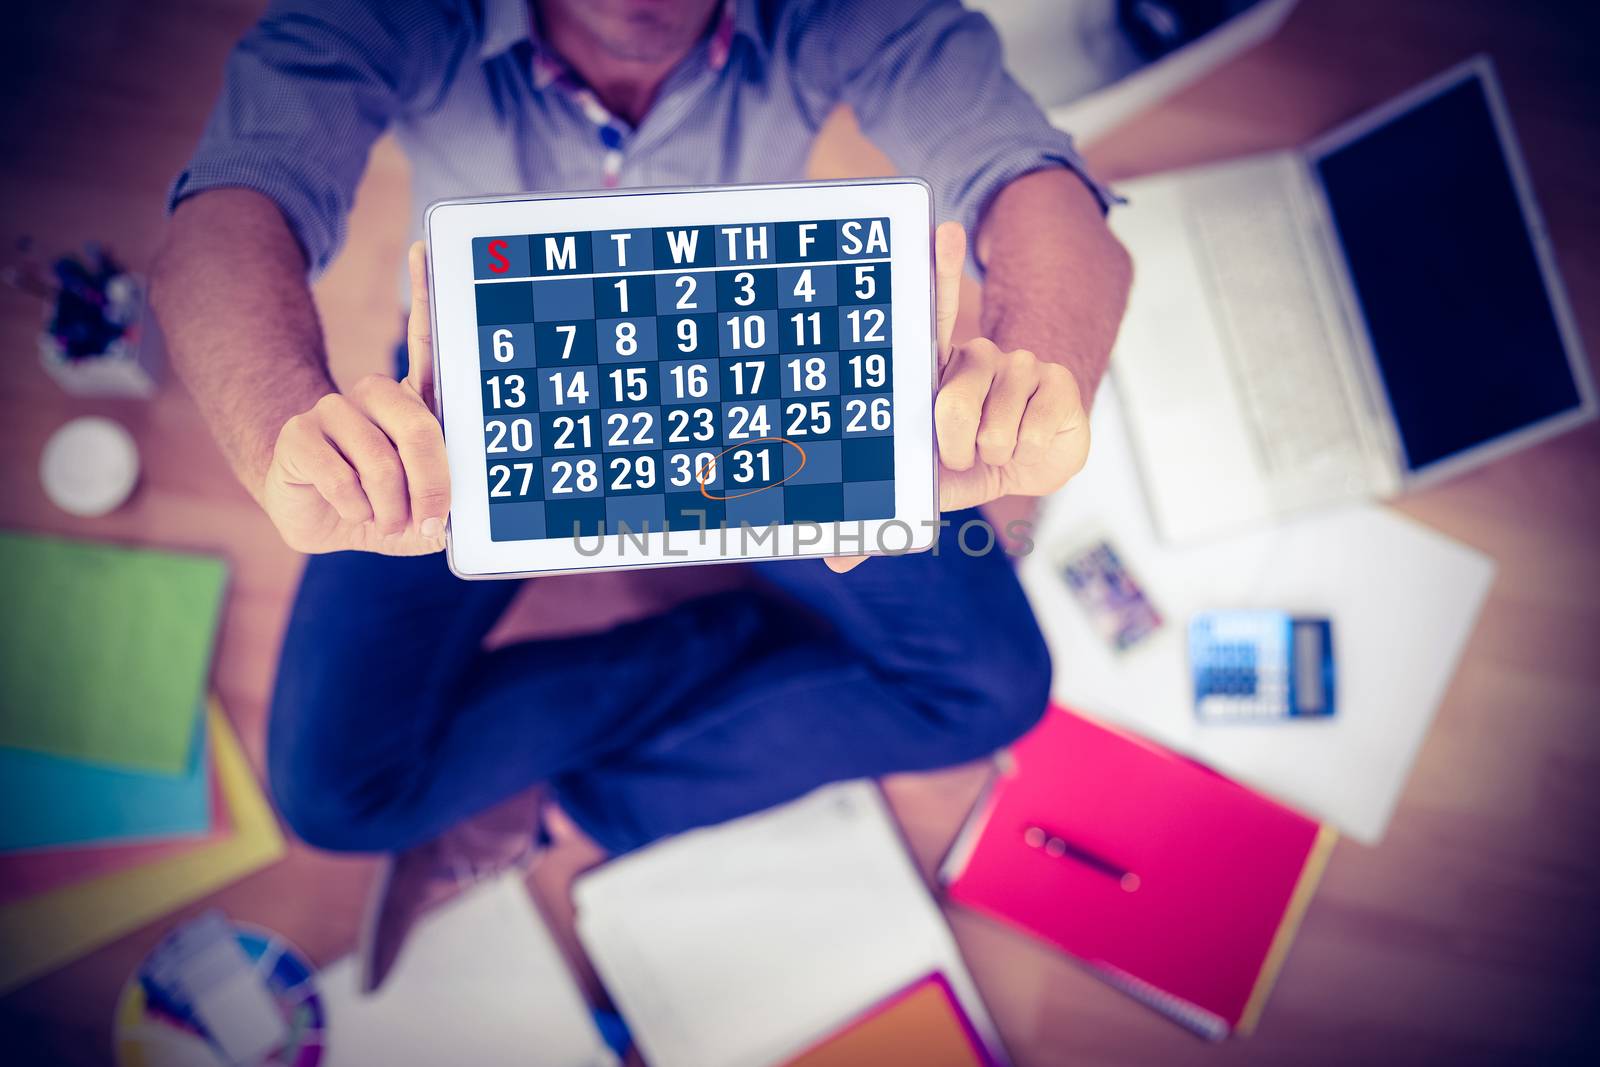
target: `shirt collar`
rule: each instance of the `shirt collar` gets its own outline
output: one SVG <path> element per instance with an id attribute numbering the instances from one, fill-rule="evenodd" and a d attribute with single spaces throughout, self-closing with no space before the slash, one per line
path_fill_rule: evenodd
<path id="1" fill-rule="evenodd" d="M 508 50 L 521 41 L 530 39 L 532 30 L 527 0 L 484 0 L 483 23 L 483 37 L 479 51 L 479 60 L 486 61 Z"/>
<path id="2" fill-rule="evenodd" d="M 484 0 L 484 31 L 479 53 L 480 61 L 488 61 L 526 40 L 534 46 L 536 87 L 543 89 L 559 77 L 566 65 L 539 41 L 532 23 L 528 0 Z M 766 59 L 765 43 L 761 34 L 756 0 L 723 0 L 722 12 L 710 35 L 708 46 L 710 63 L 714 70 L 720 70 L 727 63 L 735 38 L 743 37 L 750 43 L 752 52 L 761 59 Z"/>

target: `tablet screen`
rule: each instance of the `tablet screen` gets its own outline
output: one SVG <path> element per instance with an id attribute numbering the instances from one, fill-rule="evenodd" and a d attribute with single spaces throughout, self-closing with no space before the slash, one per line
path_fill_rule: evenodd
<path id="1" fill-rule="evenodd" d="M 739 218 L 707 225 L 478 236 L 471 239 L 490 538 L 497 541 L 885 518 L 895 515 L 894 406 L 890 264 L 894 234 L 888 217 L 772 222 Z"/>

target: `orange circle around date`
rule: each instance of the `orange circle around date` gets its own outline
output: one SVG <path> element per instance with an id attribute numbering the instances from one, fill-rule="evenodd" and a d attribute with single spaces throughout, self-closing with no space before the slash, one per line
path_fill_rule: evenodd
<path id="1" fill-rule="evenodd" d="M 804 467 L 807 459 L 805 449 L 797 442 L 779 435 L 752 439 L 724 449 L 716 454 L 696 476 L 702 495 L 711 500 L 723 501 L 740 498 L 758 493 L 781 485 L 798 474 Z M 706 481 L 722 456 L 732 451 L 759 443 L 772 441 L 781 442 L 793 448 L 799 453 L 800 463 L 795 470 L 781 480 L 770 485 L 762 486 L 740 493 L 725 495 L 717 495 L 710 493 L 706 487 Z"/>

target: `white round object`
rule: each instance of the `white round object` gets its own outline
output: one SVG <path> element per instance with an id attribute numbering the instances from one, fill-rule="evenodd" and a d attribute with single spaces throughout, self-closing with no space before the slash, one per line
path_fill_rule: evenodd
<path id="1" fill-rule="evenodd" d="M 53 503 L 71 514 L 88 517 L 102 516 L 121 506 L 130 496 L 138 480 L 140 464 L 138 450 L 133 438 L 123 426 L 110 419 L 97 416 L 85 416 L 71 420 L 55 432 L 45 446 L 40 463 L 40 476 L 46 494 Z"/>

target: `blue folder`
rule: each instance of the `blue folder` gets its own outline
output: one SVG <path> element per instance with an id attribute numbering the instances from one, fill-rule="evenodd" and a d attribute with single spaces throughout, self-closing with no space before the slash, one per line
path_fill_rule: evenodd
<path id="1" fill-rule="evenodd" d="M 210 775 L 205 730 L 204 707 L 198 710 L 187 766 L 181 775 L 128 771 L 15 748 L 0 747 L 0 852 L 70 845 L 125 843 L 200 835 L 211 827 Z"/>

